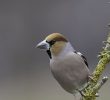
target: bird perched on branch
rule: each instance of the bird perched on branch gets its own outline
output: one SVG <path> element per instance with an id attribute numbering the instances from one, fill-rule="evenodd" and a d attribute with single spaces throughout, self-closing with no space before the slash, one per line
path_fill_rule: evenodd
<path id="1" fill-rule="evenodd" d="M 44 49 L 46 50 L 49 56 L 50 60 L 50 68 L 53 75 L 55 79 L 56 79 L 63 89 L 70 93 L 74 94 L 78 91 L 79 91 L 84 88 L 85 85 L 88 81 L 90 73 L 88 68 L 88 64 L 86 59 L 80 52 L 76 52 L 76 51 L 72 46 L 71 44 L 62 34 L 58 33 L 53 33 L 49 35 L 44 39 L 44 40 L 37 45 L 37 48 Z"/>

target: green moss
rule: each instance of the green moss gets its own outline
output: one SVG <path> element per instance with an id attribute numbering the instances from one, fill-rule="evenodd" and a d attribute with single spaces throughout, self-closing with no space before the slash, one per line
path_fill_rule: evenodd
<path id="1" fill-rule="evenodd" d="M 110 32 L 107 38 L 107 41 L 103 42 L 105 43 L 105 47 L 103 47 L 103 49 L 99 56 L 99 61 L 97 65 L 95 70 L 94 71 L 90 80 L 88 84 L 90 84 L 82 91 L 84 95 L 83 98 L 83 100 L 96 100 L 96 94 L 99 90 L 100 89 L 102 84 L 98 82 L 101 75 L 106 67 L 106 63 L 107 65 L 110 61 Z"/>

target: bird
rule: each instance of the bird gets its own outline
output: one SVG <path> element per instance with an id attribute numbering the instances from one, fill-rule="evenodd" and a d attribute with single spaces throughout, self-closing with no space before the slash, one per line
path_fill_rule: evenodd
<path id="1" fill-rule="evenodd" d="M 88 65 L 87 60 L 83 54 L 79 52 L 77 52 L 69 41 L 63 34 L 59 33 L 51 33 L 53 34 L 49 34 L 44 40 L 39 43 L 38 43 L 36 47 L 41 49 L 45 49 L 49 57 L 50 61 L 50 69 L 53 75 L 53 76 L 64 90 L 72 94 L 76 94 L 77 92 L 81 93 L 79 92 L 85 87 L 89 80 L 90 72 Z"/>

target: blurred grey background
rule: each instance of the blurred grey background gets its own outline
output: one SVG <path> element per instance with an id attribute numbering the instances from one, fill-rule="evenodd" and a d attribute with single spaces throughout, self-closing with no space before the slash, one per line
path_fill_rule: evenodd
<path id="1" fill-rule="evenodd" d="M 74 96 L 64 91 L 59 85 L 53 78 L 50 71 L 49 66 L 49 60 L 46 52 L 40 50 L 35 48 L 36 44 L 45 38 L 49 34 L 55 32 L 59 32 L 65 35 L 69 39 L 76 50 L 81 52 L 87 57 L 88 61 L 91 71 L 93 70 L 98 61 L 97 56 L 98 52 L 101 51 L 102 45 L 102 41 L 106 39 L 108 30 L 107 25 L 110 21 L 110 0 L 0 0 L 0 100 L 58 100 L 74 100 Z M 104 100 L 110 98 L 109 91 L 110 93 L 110 79 L 106 84 L 100 91 L 100 96 L 97 100 Z M 104 74 L 110 76 L 110 66 L 109 64 Z"/>

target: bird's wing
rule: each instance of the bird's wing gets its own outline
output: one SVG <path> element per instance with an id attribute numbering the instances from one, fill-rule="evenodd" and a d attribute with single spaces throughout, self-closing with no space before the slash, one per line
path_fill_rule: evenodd
<path id="1" fill-rule="evenodd" d="M 84 61 L 88 68 L 89 68 L 89 66 L 86 58 L 82 53 L 74 51 L 76 52 L 73 53 L 75 53 L 81 56 L 81 57 Z"/>

